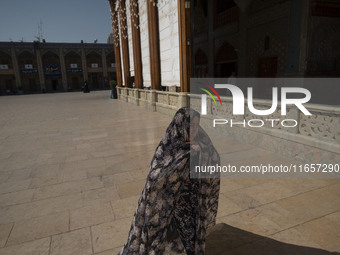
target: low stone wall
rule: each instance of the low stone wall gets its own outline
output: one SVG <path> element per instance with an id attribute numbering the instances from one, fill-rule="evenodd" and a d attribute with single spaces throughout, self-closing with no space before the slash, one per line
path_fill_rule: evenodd
<path id="1" fill-rule="evenodd" d="M 216 106 L 210 98 L 207 98 L 207 115 L 201 116 L 201 125 L 211 132 L 216 132 L 223 135 L 230 136 L 240 141 L 257 146 L 264 149 L 275 152 L 287 157 L 304 161 L 307 163 L 335 163 L 340 164 L 340 107 L 310 104 L 303 104 L 312 115 L 307 117 L 299 111 L 296 107 L 287 106 L 287 116 L 281 116 L 280 103 L 277 111 L 270 115 L 264 116 L 253 115 L 245 104 L 245 116 L 233 116 L 232 111 L 232 97 L 221 97 L 222 102 L 222 106 L 218 103 Z M 213 119 L 221 119 L 232 120 L 240 123 L 244 120 L 247 122 L 254 119 L 261 120 L 268 125 L 260 128 L 251 127 L 241 124 L 230 126 L 230 124 L 212 126 Z M 201 97 L 193 94 L 190 98 L 190 107 L 201 112 Z M 254 100 L 254 107 L 257 109 L 269 109 L 271 106 L 271 101 L 267 100 Z M 297 121 L 298 125 L 295 127 L 284 127 L 279 123 L 285 119 L 292 119 Z M 266 119 L 276 119 L 272 122 L 266 121 Z M 257 123 L 253 122 L 252 125 L 259 125 L 259 120 Z"/>
<path id="2" fill-rule="evenodd" d="M 117 87 L 118 99 L 140 106 L 152 111 L 156 111 L 171 116 L 173 116 L 178 109 L 182 107 L 189 107 L 189 97 L 188 93 L 176 92 L 170 92 L 151 90 L 137 89 L 121 87 Z"/>
<path id="3" fill-rule="evenodd" d="M 307 163 L 340 163 L 340 107 L 311 104 L 303 104 L 311 112 L 312 116 L 305 116 L 295 107 L 287 106 L 287 115 L 283 117 L 280 110 L 280 104 L 278 104 L 278 110 L 272 114 L 267 116 L 256 116 L 251 113 L 245 105 L 245 116 L 233 116 L 232 111 L 232 97 L 221 97 L 222 105 L 215 105 L 211 98 L 207 98 L 207 115 L 201 116 L 201 124 L 204 129 L 223 135 L 229 136 L 237 140 L 271 151 L 278 153 L 283 156 L 304 161 Z M 155 111 L 172 116 L 180 107 L 191 107 L 201 113 L 201 97 L 198 95 L 191 95 L 187 93 L 167 92 L 119 87 L 117 90 L 119 99 L 145 108 L 149 110 Z M 239 122 L 244 120 L 247 122 L 252 119 L 260 119 L 271 126 L 259 128 L 239 125 L 231 127 L 227 125 L 217 125 L 214 129 L 212 126 L 213 119 L 227 119 Z M 271 107 L 271 101 L 267 100 L 255 100 L 253 102 L 255 109 L 267 109 Z M 298 125 L 293 128 L 284 127 L 279 123 L 285 119 L 293 119 L 297 121 Z M 266 119 L 276 119 L 272 122 L 266 122 Z"/>

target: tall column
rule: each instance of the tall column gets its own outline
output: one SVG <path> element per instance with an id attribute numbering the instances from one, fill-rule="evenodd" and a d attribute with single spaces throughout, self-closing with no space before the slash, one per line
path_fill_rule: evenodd
<path id="1" fill-rule="evenodd" d="M 108 75 L 107 64 L 105 50 L 106 49 L 102 48 L 102 60 L 103 72 L 103 76 L 105 79 L 105 76 L 108 80 Z"/>
<path id="2" fill-rule="evenodd" d="M 63 89 L 64 91 L 68 91 L 67 76 L 65 62 L 64 54 L 63 53 L 63 49 L 61 48 L 59 48 L 59 56 L 61 67 L 62 79 Z"/>
<path id="3" fill-rule="evenodd" d="M 116 11 L 115 10 L 115 4 L 114 0 L 110 0 L 109 3 L 110 3 L 111 13 L 112 25 L 113 33 L 114 49 L 116 70 L 117 86 L 121 87 L 122 85 L 122 69 L 121 64 L 120 45 L 119 33 L 118 24 L 118 16 Z"/>
<path id="4" fill-rule="evenodd" d="M 214 34 L 214 1 L 208 1 L 207 6 L 208 4 L 208 47 L 207 51 L 208 61 L 208 72 L 207 76 L 210 77 L 214 77 L 215 75 L 215 50 L 214 39 L 215 41 Z"/>
<path id="5" fill-rule="evenodd" d="M 11 54 L 13 66 L 14 71 L 16 80 L 16 88 L 21 87 L 21 79 L 19 67 L 18 65 L 17 58 L 16 54 L 15 49 L 14 47 L 11 47 Z"/>
<path id="6" fill-rule="evenodd" d="M 301 43 L 305 43 L 303 50 L 305 48 L 307 43 L 306 41 L 302 42 L 301 40 L 303 35 L 302 34 L 302 22 L 303 12 L 309 12 L 306 10 L 303 11 L 303 2 L 307 2 L 309 1 L 296 0 L 291 2 L 290 19 L 290 23 L 289 30 L 287 62 L 288 62 L 287 68 L 287 72 L 291 75 L 296 76 L 299 72 L 301 68 L 300 54 L 306 52 L 301 52 L 302 48 L 299 46 L 302 46 Z M 305 32 L 304 37 L 307 33 L 307 29 L 303 31 Z"/>
<path id="7" fill-rule="evenodd" d="M 240 1 L 235 1 L 239 9 L 239 49 L 237 53 L 238 53 L 238 72 L 237 76 L 240 77 L 245 77 L 246 75 L 246 66 L 247 60 L 246 62 L 247 54 L 247 11 L 250 4 L 252 0 L 238 0 Z"/>
<path id="8" fill-rule="evenodd" d="M 87 66 L 86 61 L 86 57 L 85 50 L 82 46 L 81 52 L 82 64 L 83 77 L 84 81 L 87 81 L 88 79 Z"/>
<path id="9" fill-rule="evenodd" d="M 125 0 L 121 0 L 120 3 L 119 17 L 120 23 L 120 32 L 122 48 L 123 60 L 124 75 L 124 79 L 125 87 L 129 87 L 130 86 L 129 82 L 130 78 L 130 67 L 128 43 L 127 24 Z"/>
<path id="10" fill-rule="evenodd" d="M 46 91 L 45 80 L 44 72 L 43 69 L 43 65 L 42 60 L 41 53 L 40 49 L 35 49 L 35 51 L 37 59 L 38 70 L 40 85 L 40 87 L 42 91 Z"/>
<path id="11" fill-rule="evenodd" d="M 190 30 L 190 1 L 183 0 L 179 0 L 178 3 L 179 30 L 179 39 L 180 61 L 180 80 L 181 92 L 189 92 L 190 90 L 191 63 L 191 53 Z"/>
<path id="12" fill-rule="evenodd" d="M 141 50 L 140 34 L 139 29 L 139 17 L 138 12 L 139 8 L 137 0 L 130 0 L 131 25 L 132 29 L 132 37 L 134 61 L 135 79 L 135 87 L 141 89 L 143 86 L 142 81 L 143 83 L 142 76 L 142 71 Z"/>
<path id="13" fill-rule="evenodd" d="M 240 77 L 245 77 L 246 75 L 246 66 L 247 60 L 246 62 L 247 42 L 247 25 L 246 27 L 247 17 L 246 12 L 242 10 L 240 10 L 239 15 L 239 49 L 237 53 L 238 53 L 238 72 L 237 76 Z"/>
<path id="14" fill-rule="evenodd" d="M 155 90 L 159 90 L 161 81 L 160 76 L 160 58 L 159 35 L 158 12 L 158 6 L 157 8 L 158 0 L 152 1 L 147 0 L 147 7 L 148 23 L 149 45 L 150 63 L 151 85 L 151 89 Z"/>
<path id="15" fill-rule="evenodd" d="M 302 7 L 301 12 L 302 10 L 301 21 L 301 36 L 300 41 L 301 39 L 300 45 L 300 49 L 301 49 L 300 53 L 299 68 L 299 73 L 303 76 L 304 76 L 307 70 L 307 60 L 308 40 L 308 26 L 310 22 L 310 8 L 311 2 L 309 1 L 302 1 Z"/>

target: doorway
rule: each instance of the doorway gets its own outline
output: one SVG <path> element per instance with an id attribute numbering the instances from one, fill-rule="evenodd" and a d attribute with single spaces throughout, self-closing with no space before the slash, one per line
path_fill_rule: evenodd
<path id="1" fill-rule="evenodd" d="M 259 83 L 257 91 L 253 91 L 256 98 L 265 99 L 271 99 L 272 97 L 272 87 L 275 86 L 273 82 L 273 79 L 268 79 L 271 78 L 275 78 L 277 75 L 278 58 L 276 57 L 265 57 L 259 59 L 258 68 L 258 74 L 259 78 L 269 78 L 267 79 L 261 79 L 260 85 Z"/>
<path id="2" fill-rule="evenodd" d="M 79 90 L 80 88 L 79 78 L 77 77 L 72 77 L 72 89 Z"/>
<path id="3" fill-rule="evenodd" d="M 259 61 L 258 68 L 259 72 L 258 73 L 259 77 L 265 77 L 269 78 L 276 77 L 277 72 L 278 58 L 276 57 L 266 57 L 264 58 L 260 58 Z"/>
<path id="4" fill-rule="evenodd" d="M 58 80 L 52 80 L 52 87 L 54 91 L 57 91 L 58 87 Z"/>
<path id="5" fill-rule="evenodd" d="M 237 73 L 237 62 L 235 61 L 236 62 L 221 63 L 217 64 L 216 67 L 216 77 L 226 77 L 224 78 L 230 77 L 232 73 Z"/>
<path id="6" fill-rule="evenodd" d="M 36 83 L 36 79 L 34 78 L 29 78 L 29 90 L 32 92 L 37 92 Z"/>
<path id="7" fill-rule="evenodd" d="M 98 74 L 96 73 L 92 73 L 92 84 L 91 84 L 93 89 L 98 89 L 99 87 L 99 83 Z"/>

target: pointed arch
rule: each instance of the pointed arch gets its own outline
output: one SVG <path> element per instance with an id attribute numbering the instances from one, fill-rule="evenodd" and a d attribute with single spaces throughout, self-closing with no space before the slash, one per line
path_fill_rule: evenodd
<path id="1" fill-rule="evenodd" d="M 195 55 L 195 65 L 203 65 L 208 64 L 208 60 L 207 56 L 201 49 L 200 47 L 196 52 Z"/>
<path id="2" fill-rule="evenodd" d="M 225 41 L 220 47 L 215 57 L 216 61 L 216 63 L 222 63 L 233 62 L 237 61 L 238 58 L 237 53 L 235 49 L 232 45 Z"/>

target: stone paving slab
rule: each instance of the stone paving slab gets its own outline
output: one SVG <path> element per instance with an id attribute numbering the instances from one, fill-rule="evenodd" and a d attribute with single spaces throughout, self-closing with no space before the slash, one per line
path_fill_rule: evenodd
<path id="1" fill-rule="evenodd" d="M 16 255 L 20 254 L 31 255 L 48 255 L 50 254 L 51 246 L 51 237 L 46 237 L 46 238 L 35 240 L 30 242 L 26 242 L 19 245 L 12 246 L 8 246 L 0 250 L 2 255 Z"/>
<path id="2" fill-rule="evenodd" d="M 15 222 L 9 238 L 6 245 L 9 246 L 22 243 L 33 240 L 42 238 L 48 236 L 50 236 L 69 231 L 69 226 L 70 218 L 69 211 L 65 211 L 60 213 L 54 214 L 50 214 L 45 216 L 27 219 Z"/>
<path id="3" fill-rule="evenodd" d="M 52 239 L 50 249 L 50 255 L 68 255 L 79 254 L 88 255 L 93 254 L 92 244 L 91 237 L 91 228 L 84 228 L 82 229 L 76 230 L 57 235 L 52 236 Z"/>
<path id="4" fill-rule="evenodd" d="M 121 101 L 109 99 L 109 91 L 97 91 L 86 94 L 76 92 L 36 95 L 0 97 L 0 255 L 26 254 L 51 255 L 84 255 L 88 254 L 107 255 L 117 254 L 126 240 L 127 236 L 140 193 L 143 188 L 153 154 L 172 117 L 147 110 Z M 263 254 L 264 249 L 281 254 L 326 254 L 330 251 L 340 253 L 340 179 L 278 179 L 245 178 L 239 179 L 221 178 L 220 200 L 216 226 L 210 230 L 207 245 L 207 254 Z M 211 137 L 224 162 L 236 165 L 269 162 L 273 164 L 297 162 L 229 138 Z"/>

